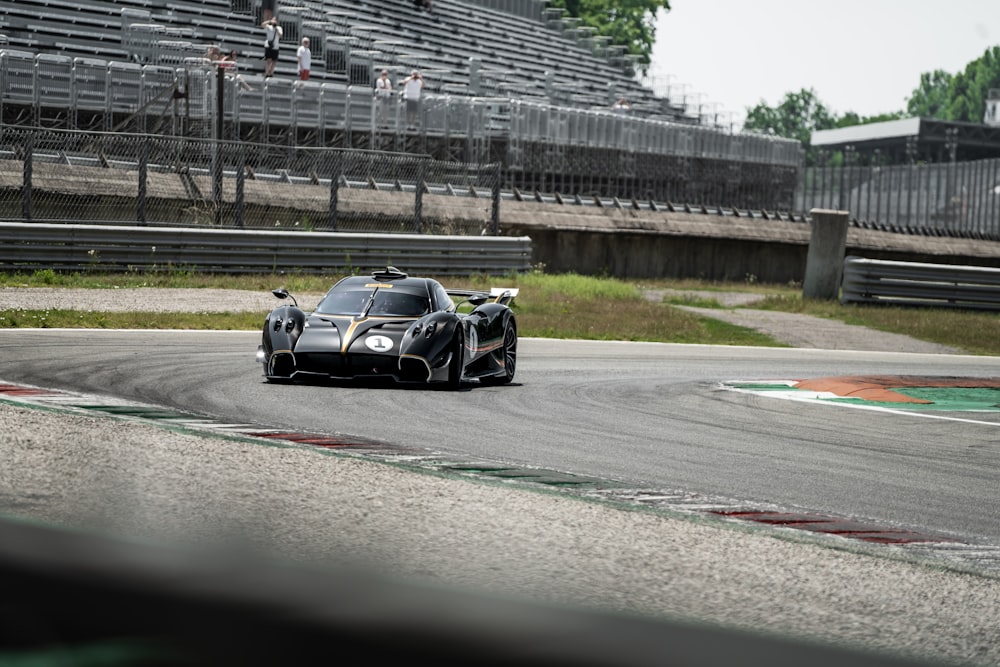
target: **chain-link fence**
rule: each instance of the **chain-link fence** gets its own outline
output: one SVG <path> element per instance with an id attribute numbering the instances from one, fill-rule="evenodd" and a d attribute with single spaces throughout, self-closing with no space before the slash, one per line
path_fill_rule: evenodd
<path id="1" fill-rule="evenodd" d="M 441 162 L 420 155 L 341 149 L 296 147 L 156 135 L 72 131 L 0 126 L 0 219 L 12 221 L 91 222 L 126 224 L 187 225 L 339 231 L 462 234 L 499 234 L 500 165 Z"/>
<path id="2" fill-rule="evenodd" d="M 851 218 L 864 225 L 912 233 L 936 234 L 1000 240 L 1000 159 L 965 162 L 929 163 L 888 166 L 847 164 L 840 166 L 811 167 L 804 170 L 796 199 L 796 211 L 807 211 L 813 208 L 828 208 L 851 211 Z"/>

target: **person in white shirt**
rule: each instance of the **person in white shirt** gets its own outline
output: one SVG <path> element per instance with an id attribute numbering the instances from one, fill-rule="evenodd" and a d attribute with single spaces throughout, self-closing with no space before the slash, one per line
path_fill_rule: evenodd
<path id="1" fill-rule="evenodd" d="M 262 26 L 265 30 L 265 43 L 264 48 L 265 70 L 264 74 L 265 78 L 273 76 L 279 55 L 279 45 L 280 39 L 283 35 L 283 29 L 278 23 L 277 18 L 272 16 L 271 18 L 263 22 Z"/>
<path id="2" fill-rule="evenodd" d="M 389 108 L 393 89 L 389 74 L 387 69 L 382 69 L 380 76 L 376 81 L 375 86 L 375 96 L 378 107 L 378 121 L 382 126 L 387 124 Z"/>
<path id="3" fill-rule="evenodd" d="M 403 92 L 406 102 L 406 114 L 408 127 L 415 127 L 420 107 L 420 102 L 421 94 L 424 82 L 420 73 L 418 70 L 413 70 L 410 76 L 403 80 Z"/>
<path id="4" fill-rule="evenodd" d="M 299 79 L 303 81 L 309 80 L 311 65 L 311 60 L 310 39 L 307 37 L 303 37 L 297 51 L 298 71 Z"/>

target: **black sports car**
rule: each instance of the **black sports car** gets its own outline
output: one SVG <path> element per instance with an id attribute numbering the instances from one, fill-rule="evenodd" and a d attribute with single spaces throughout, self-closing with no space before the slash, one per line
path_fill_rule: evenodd
<path id="1" fill-rule="evenodd" d="M 515 317 L 509 305 L 519 290 L 511 288 L 494 288 L 488 291 L 448 290 L 432 278 L 410 277 L 392 266 L 367 276 L 349 276 L 334 284 L 311 314 L 304 313 L 285 289 L 272 290 L 275 297 L 292 299 L 292 305 L 282 305 L 270 312 L 264 323 L 262 339 L 256 359 L 264 365 L 264 377 L 273 383 L 316 376 L 338 379 L 385 376 L 403 383 L 443 383 L 457 389 L 465 379 L 477 379 L 484 384 L 511 383 L 516 369 L 518 335 Z"/>

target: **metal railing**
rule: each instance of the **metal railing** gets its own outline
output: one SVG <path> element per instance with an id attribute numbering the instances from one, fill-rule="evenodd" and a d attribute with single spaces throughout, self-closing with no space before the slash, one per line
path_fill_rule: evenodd
<path id="1" fill-rule="evenodd" d="M 929 306 L 987 310 L 1000 310 L 1000 269 L 974 266 L 921 263 L 867 259 L 853 256 L 845 258 L 841 294 L 841 303 L 873 303 L 918 306 Z"/>
<path id="2" fill-rule="evenodd" d="M 809 167 L 804 170 L 796 198 L 795 211 L 807 211 L 817 207 L 849 211 L 854 222 L 863 226 L 909 233 L 934 234 L 1000 240 L 1000 192 L 997 185 L 1000 178 L 1000 159 L 989 159 L 967 162 L 926 163 L 888 166 L 847 164 L 841 166 Z"/>
<path id="3" fill-rule="evenodd" d="M 505 12 L 533 20 L 540 21 L 543 10 L 546 4 L 545 0 L 469 0 L 474 4 Z"/>
<path id="4" fill-rule="evenodd" d="M 527 237 L 488 237 L 400 234 L 368 234 L 242 230 L 29 223 L 0 223 L 0 272 L 31 272 L 41 269 L 86 272 L 163 271 L 196 269 L 201 271 L 225 273 L 326 273 L 352 270 L 359 267 L 399 266 L 414 274 L 447 275 L 505 274 L 530 270 L 531 240 Z"/>
<path id="5" fill-rule="evenodd" d="M 408 123 L 401 98 L 394 97 L 384 117 L 369 85 L 314 81 L 304 82 L 247 75 L 219 76 L 216 68 L 195 57 L 175 67 L 105 62 L 77 57 L 56 63 L 27 52 L 0 51 L 0 107 L 4 124 L 180 135 L 192 138 L 237 140 L 289 146 L 356 148 L 427 154 L 444 161 L 501 163 L 504 185 L 529 190 L 559 189 L 564 194 L 587 194 L 703 204 L 790 210 L 803 154 L 798 142 L 650 118 L 618 116 L 605 109 L 572 108 L 503 96 L 475 97 L 428 92 L 423 98 L 417 123 Z"/>

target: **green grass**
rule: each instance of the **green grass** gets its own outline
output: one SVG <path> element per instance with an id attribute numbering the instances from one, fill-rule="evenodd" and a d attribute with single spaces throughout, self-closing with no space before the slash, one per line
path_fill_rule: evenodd
<path id="1" fill-rule="evenodd" d="M 926 341 L 948 345 L 973 354 L 1000 355 L 1000 314 L 948 309 L 843 304 L 801 298 L 801 286 L 745 283 L 715 283 L 695 280 L 633 281 L 568 274 L 550 275 L 534 272 L 505 276 L 475 276 L 467 278 L 440 278 L 446 286 L 457 288 L 517 287 L 520 292 L 514 304 L 521 336 L 737 345 L 783 346 L 764 334 L 669 307 L 673 304 L 715 308 L 722 307 L 712 292 L 747 292 L 766 295 L 765 299 L 749 307 L 801 313 L 911 336 Z M 173 269 L 157 272 L 113 274 L 36 272 L 29 274 L 0 274 L 0 287 L 136 288 L 141 287 L 218 288 L 264 291 L 283 286 L 296 295 L 324 293 L 343 274 L 317 275 L 212 275 Z M 265 313 L 120 313 L 67 310 L 0 310 L 0 328 L 27 327 L 258 329 Z M 685 294 L 667 297 L 661 304 L 647 299 L 644 290 L 679 290 Z"/>
<path id="2" fill-rule="evenodd" d="M 97 312 L 59 309 L 39 310 L 9 309 L 0 311 L 0 328 L 87 328 L 110 329 L 154 329 L 253 330 L 262 327 L 263 315 L 259 313 L 172 313 L 150 312 Z"/>

